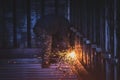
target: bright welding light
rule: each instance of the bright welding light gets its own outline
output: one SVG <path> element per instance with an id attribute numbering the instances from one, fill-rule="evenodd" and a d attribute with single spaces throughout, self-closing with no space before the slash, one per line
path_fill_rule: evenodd
<path id="1" fill-rule="evenodd" d="M 77 58 L 76 57 L 75 51 L 72 51 L 68 56 L 73 59 Z"/>

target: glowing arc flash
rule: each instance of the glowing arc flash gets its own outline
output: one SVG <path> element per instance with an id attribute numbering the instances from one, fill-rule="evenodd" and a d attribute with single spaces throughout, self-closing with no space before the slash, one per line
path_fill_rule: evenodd
<path id="1" fill-rule="evenodd" d="M 75 51 L 72 51 L 72 52 L 68 54 L 68 58 L 69 57 L 73 59 L 76 59 L 76 56 Z"/>

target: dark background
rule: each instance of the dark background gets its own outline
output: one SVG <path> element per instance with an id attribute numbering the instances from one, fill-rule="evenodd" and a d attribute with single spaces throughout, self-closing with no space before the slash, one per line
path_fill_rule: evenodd
<path id="1" fill-rule="evenodd" d="M 35 41 L 35 35 L 33 32 L 33 28 L 37 20 L 41 18 L 43 16 L 48 14 L 61 15 L 67 18 L 73 26 L 74 27 L 85 37 L 102 49 L 105 52 L 110 52 L 113 58 L 118 58 L 120 61 L 120 21 L 120 16 L 119 5 L 120 1 L 119 0 L 0 0 L 0 48 L 1 50 L 4 49 L 29 48 L 34 49 L 32 48 L 37 48 Z M 115 57 L 115 53 L 117 54 Z M 117 43 L 117 44 L 114 43 L 118 42 Z M 0 53 L 0 54 L 4 54 L 2 53 Z M 106 48 L 107 45 L 107 50 Z"/>

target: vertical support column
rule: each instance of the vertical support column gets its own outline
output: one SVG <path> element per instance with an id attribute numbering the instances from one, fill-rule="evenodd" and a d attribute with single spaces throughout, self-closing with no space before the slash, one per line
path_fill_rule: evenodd
<path id="1" fill-rule="evenodd" d="M 2 48 L 5 48 L 6 44 L 5 37 L 4 38 L 5 34 L 5 26 L 6 28 L 5 23 L 5 1 L 1 1 L 2 5 L 1 3 L 2 8 L 1 11 L 2 18 L 1 16 L 2 20 L 2 28 L 1 26 L 2 32 L 2 41 L 1 39 L 2 43 Z"/>
<path id="2" fill-rule="evenodd" d="M 84 36 L 86 37 L 88 32 L 87 31 L 87 26 L 88 28 L 87 23 L 87 7 L 86 3 L 87 5 L 87 0 L 84 0 L 84 7 L 85 9 L 83 17 L 84 15 L 84 27 L 83 25 L 84 29 Z"/>
<path id="3" fill-rule="evenodd" d="M 58 6 L 59 8 L 58 0 L 55 0 L 55 5 L 54 3 L 55 7 L 55 15 L 58 15 Z"/>
<path id="4" fill-rule="evenodd" d="M 31 45 L 31 0 L 27 0 L 27 47 L 29 47 L 30 49 Z"/>
<path id="5" fill-rule="evenodd" d="M 110 54 L 106 54 L 109 53 L 109 44 L 110 46 L 109 42 L 110 38 L 109 40 L 109 35 L 110 35 L 109 31 L 108 18 L 108 3 L 107 5 L 108 0 L 105 0 L 106 4 L 105 2 L 105 51 L 107 52 L 104 54 L 108 55 Z M 105 63 L 106 67 L 105 65 L 106 74 L 106 80 L 110 80 L 110 65 L 107 59 L 106 58 Z"/>
<path id="6" fill-rule="evenodd" d="M 93 16 L 94 14 L 93 19 L 93 43 L 97 42 L 96 41 L 96 15 L 95 6 L 94 4 L 93 12 Z"/>
<path id="7" fill-rule="evenodd" d="M 118 40 L 117 44 L 118 42 L 117 47 L 117 53 L 119 62 L 118 63 L 118 75 L 120 74 L 120 67 L 119 69 L 120 65 L 120 53 L 119 55 L 120 49 L 119 50 L 120 46 L 120 26 L 119 28 L 120 24 L 120 23 L 117 23 L 117 40 Z M 117 17 L 117 22 L 119 22 L 120 20 L 120 4 L 119 6 L 120 0 L 117 0 L 117 14 L 118 12 Z M 120 76 L 118 76 L 118 79 L 119 80 L 120 80 Z"/>
<path id="8" fill-rule="evenodd" d="M 117 38 L 116 34 L 117 34 L 116 30 L 117 26 L 117 0 L 114 0 L 114 59 L 116 59 L 117 55 Z M 118 65 L 114 64 L 114 80 L 118 80 L 117 77 L 117 66 Z"/>
<path id="9" fill-rule="evenodd" d="M 16 18 L 16 0 L 13 0 L 13 47 L 15 48 L 19 47 L 17 45 L 17 32 L 16 25 L 17 27 L 16 21 L 17 23 Z"/>

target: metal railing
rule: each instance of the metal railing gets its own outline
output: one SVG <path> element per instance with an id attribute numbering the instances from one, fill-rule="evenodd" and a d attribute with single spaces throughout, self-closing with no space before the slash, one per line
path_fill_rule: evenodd
<path id="1" fill-rule="evenodd" d="M 118 77 L 118 58 L 114 58 L 110 52 L 106 52 L 101 49 L 103 48 L 98 47 L 97 44 L 92 44 L 91 41 L 81 35 L 76 29 L 72 27 L 71 29 L 75 34 L 75 36 L 79 37 L 78 39 L 80 40 L 80 44 L 78 45 L 81 45 L 82 51 L 82 57 L 80 61 L 82 64 L 86 69 L 86 70 L 95 76 L 97 80 L 119 80 L 117 79 Z"/>

